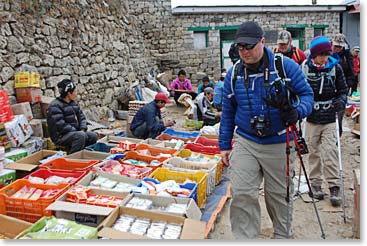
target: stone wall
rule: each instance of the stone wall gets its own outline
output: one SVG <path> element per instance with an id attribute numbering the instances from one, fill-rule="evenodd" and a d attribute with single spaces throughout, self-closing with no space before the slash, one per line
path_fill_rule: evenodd
<path id="1" fill-rule="evenodd" d="M 14 95 L 14 73 L 20 69 L 21 65 L 25 64 L 35 67 L 41 75 L 41 86 L 44 96 L 57 96 L 56 83 L 65 78 L 70 78 L 78 84 L 77 89 L 81 106 L 85 108 L 97 108 L 103 106 L 110 106 L 114 95 L 122 88 L 126 87 L 137 79 L 145 76 L 151 63 L 149 53 L 144 46 L 144 40 L 136 17 L 128 14 L 129 8 L 125 1 L 79 0 L 44 1 L 38 0 L 27 1 L 11 0 L 0 2 L 0 80 L 2 87 L 6 89 L 9 95 Z M 97 114 L 99 110 L 94 110 Z"/>

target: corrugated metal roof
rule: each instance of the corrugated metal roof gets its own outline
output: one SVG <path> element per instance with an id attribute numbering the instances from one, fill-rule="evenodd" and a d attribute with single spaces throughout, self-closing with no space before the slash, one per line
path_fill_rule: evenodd
<path id="1" fill-rule="evenodd" d="M 258 5 L 256 6 L 179 6 L 172 9 L 172 14 L 192 14 L 215 13 L 240 13 L 263 12 L 311 12 L 309 11 L 318 12 L 326 11 L 328 12 L 333 11 L 338 12 L 342 12 L 346 10 L 346 5 L 290 5 L 286 6 L 282 5 L 276 5 L 270 6 Z"/>

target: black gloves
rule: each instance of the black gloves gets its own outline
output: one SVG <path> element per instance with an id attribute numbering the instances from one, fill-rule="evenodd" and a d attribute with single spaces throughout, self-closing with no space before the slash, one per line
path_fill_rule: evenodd
<path id="1" fill-rule="evenodd" d="M 282 120 L 286 127 L 287 126 L 292 125 L 292 124 L 296 124 L 298 120 L 298 116 L 299 117 L 297 109 L 291 106 L 287 105 L 283 106 L 285 107 L 279 108 L 280 114 L 280 116 Z"/>
<path id="2" fill-rule="evenodd" d="M 332 106 L 336 112 L 337 112 L 341 111 L 345 109 L 345 105 L 343 101 L 337 99 L 332 102 Z"/>

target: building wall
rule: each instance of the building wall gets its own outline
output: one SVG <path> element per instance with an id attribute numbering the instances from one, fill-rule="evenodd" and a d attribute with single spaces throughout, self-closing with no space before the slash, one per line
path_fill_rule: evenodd
<path id="1" fill-rule="evenodd" d="M 215 80 L 219 78 L 221 67 L 220 38 L 220 31 L 214 28 L 228 26 L 239 26 L 243 21 L 252 20 L 259 22 L 265 32 L 274 36 L 270 38 L 274 42 L 266 44 L 271 48 L 276 46 L 276 38 L 273 34 L 284 29 L 283 25 L 295 24 L 300 25 L 305 24 L 309 25 L 305 28 L 305 46 L 307 50 L 309 43 L 314 36 L 312 25 L 329 25 L 325 30 L 325 35 L 331 38 L 338 32 L 340 24 L 340 17 L 338 12 L 277 13 L 223 14 L 219 13 L 213 14 L 182 14 L 172 15 L 170 12 L 170 0 L 145 1 L 144 4 L 137 0 L 131 1 L 130 8 L 131 14 L 136 15 L 142 26 L 145 39 L 145 46 L 150 49 L 154 59 L 156 59 L 158 68 L 163 71 L 172 70 L 172 77 L 176 76 L 178 70 L 184 69 L 194 84 L 198 83 L 204 74 Z M 192 27 L 211 27 L 212 29 L 208 31 L 208 47 L 204 49 L 194 50 L 193 35 L 193 31 L 187 30 Z"/>
<path id="2" fill-rule="evenodd" d="M 343 19 L 342 32 L 345 34 L 348 41 L 351 47 L 350 46 L 351 50 L 354 46 L 360 46 L 360 15 L 359 13 L 353 14 L 343 13 Z"/>

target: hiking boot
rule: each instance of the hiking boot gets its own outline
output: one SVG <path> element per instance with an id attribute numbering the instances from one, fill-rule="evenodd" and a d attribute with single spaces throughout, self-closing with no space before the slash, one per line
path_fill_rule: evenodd
<path id="1" fill-rule="evenodd" d="M 329 188 L 330 192 L 330 199 L 331 205 L 337 207 L 341 205 L 341 201 L 342 201 L 341 197 L 339 196 L 339 192 L 340 188 L 338 186 L 334 186 Z"/>
<path id="2" fill-rule="evenodd" d="M 314 198 L 319 200 L 323 200 L 324 198 L 324 191 L 323 193 L 322 189 L 320 185 L 316 185 L 312 186 L 313 199 Z"/>

